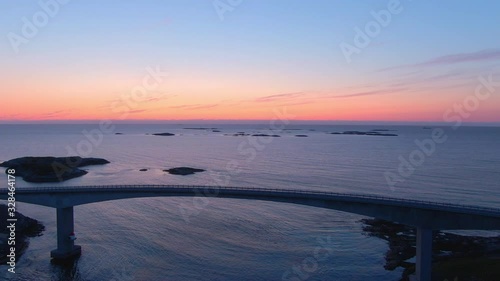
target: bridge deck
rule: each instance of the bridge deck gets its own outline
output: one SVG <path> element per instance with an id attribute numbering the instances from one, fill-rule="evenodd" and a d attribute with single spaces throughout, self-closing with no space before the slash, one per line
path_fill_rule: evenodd
<path id="1" fill-rule="evenodd" d="M 74 231 L 73 207 L 79 205 L 105 201 L 132 198 L 164 196 L 200 196 L 239 199 L 246 199 L 298 204 L 303 205 L 330 209 L 384 219 L 417 227 L 416 244 L 417 249 L 416 264 L 416 274 L 418 281 L 431 281 L 432 255 L 432 230 L 457 229 L 473 229 L 496 230 L 500 229 L 500 209 L 445 203 L 386 197 L 374 195 L 338 193 L 322 191 L 313 191 L 286 189 L 255 188 L 208 186 L 163 185 L 113 185 L 111 186 L 83 186 L 20 188 L 16 188 L 16 200 L 24 202 L 57 208 L 57 236 L 58 248 L 50 253 L 52 257 L 58 259 L 64 259 L 79 255 L 82 247 L 74 245 L 74 241 L 68 238 Z M 8 189 L 0 189 L 0 199 L 7 199 Z"/>
<path id="2" fill-rule="evenodd" d="M 438 202 L 398 198 L 364 194 L 339 193 L 333 192 L 290 189 L 254 188 L 244 187 L 232 187 L 193 185 L 105 185 L 101 186 L 72 186 L 50 187 L 16 187 L 16 194 L 46 194 L 69 193 L 87 193 L 96 194 L 106 192 L 124 192 L 165 193 L 184 194 L 194 196 L 198 196 L 216 197 L 220 194 L 222 195 L 248 193 L 246 194 L 279 197 L 304 197 L 314 199 L 333 200 L 349 202 L 361 202 L 398 206 L 410 207 L 422 209 L 470 214 L 483 215 L 500 218 L 500 208 L 494 208 Z M 0 188 L 0 198 L 4 198 L 8 191 L 8 188 Z M 202 191 L 206 191 L 204 196 Z"/>

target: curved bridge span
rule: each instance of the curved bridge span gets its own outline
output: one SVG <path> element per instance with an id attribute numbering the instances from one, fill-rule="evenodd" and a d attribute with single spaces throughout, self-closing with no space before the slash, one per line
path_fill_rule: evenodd
<path id="1" fill-rule="evenodd" d="M 296 204 L 329 209 L 357 214 L 391 221 L 417 227 L 417 270 L 416 277 L 418 281 L 430 280 L 432 248 L 432 230 L 461 229 L 500 230 L 500 209 L 402 199 L 370 195 L 337 193 L 329 192 L 283 189 L 205 186 L 165 185 L 114 185 L 112 186 L 79 186 L 57 187 L 16 188 L 15 200 L 17 201 L 57 208 L 58 248 L 51 252 L 52 258 L 67 258 L 80 254 L 81 248 L 75 244 L 69 237 L 73 230 L 74 221 L 73 214 L 73 207 L 79 205 L 121 199 L 151 197 L 190 197 L 199 196 L 215 198 L 224 198 L 257 200 Z M 0 199 L 6 199 L 8 190 L 0 188 Z"/>
<path id="2" fill-rule="evenodd" d="M 296 204 L 330 209 L 393 221 L 408 225 L 424 227 L 437 230 L 456 229 L 470 229 L 493 230 L 500 229 L 500 209 L 434 202 L 421 201 L 369 195 L 286 189 L 277 189 L 234 187 L 202 186 L 170 185 L 110 185 L 106 186 L 39 187 L 35 188 L 16 188 L 16 200 L 23 202 L 57 208 L 66 208 L 86 204 L 112 200 L 147 197 L 192 197 L 196 196 L 269 201 Z M 8 189 L 0 189 L 0 199 L 6 199 Z"/>

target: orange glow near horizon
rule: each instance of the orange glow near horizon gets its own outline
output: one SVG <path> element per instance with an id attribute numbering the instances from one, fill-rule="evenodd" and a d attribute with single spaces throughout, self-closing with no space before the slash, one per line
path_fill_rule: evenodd
<path id="1" fill-rule="evenodd" d="M 261 102 L 255 100 L 229 101 L 219 102 L 194 98 L 183 98 L 179 95 L 167 97 L 163 100 L 159 98 L 144 102 L 125 101 L 118 99 L 112 100 L 96 99 L 92 97 L 84 97 L 77 99 L 68 99 L 55 96 L 56 101 L 35 95 L 28 104 L 22 99 L 11 99 L 12 107 L 2 112 L 1 120 L 39 121 L 48 120 L 101 120 L 105 119 L 118 120 L 269 120 L 276 117 L 276 111 L 286 111 L 292 120 L 337 120 L 360 121 L 411 121 L 442 122 L 444 113 L 448 110 L 452 110 L 456 102 L 446 99 L 439 103 L 435 102 L 406 100 L 396 94 L 383 96 L 343 98 L 327 98 L 319 97 L 298 101 L 290 101 L 285 99 L 277 101 Z M 474 122 L 499 122 L 500 118 L 495 107 L 495 103 L 482 103 L 476 111 L 472 112 L 467 121 Z"/>
<path id="2" fill-rule="evenodd" d="M 144 96 L 136 97 L 131 96 L 131 89 L 141 84 L 141 76 L 131 78 L 131 75 L 115 76 L 95 76 L 89 75 L 78 77 L 71 75 L 61 81 L 49 75 L 38 76 L 25 83 L 7 74 L 2 80 L 4 90 L 16 94 L 9 97 L 9 107 L 3 108 L 0 117 L 1 121 L 101 120 L 268 120 L 276 117 L 276 111 L 286 110 L 294 120 L 376 121 L 443 122 L 443 116 L 447 110 L 454 109 L 454 104 L 461 104 L 466 98 L 474 95 L 474 87 L 478 81 L 468 81 L 467 86 L 445 87 L 437 83 L 400 88 L 384 85 L 370 87 L 353 85 L 326 91 L 293 91 L 282 83 L 275 85 L 268 81 L 253 87 L 249 81 L 237 83 L 233 81 L 217 83 L 199 80 L 199 84 L 194 83 L 183 77 L 174 77 L 152 91 L 147 91 Z M 464 122 L 500 122 L 498 111 L 500 103 L 500 96 L 491 95 L 487 101 L 480 101 L 478 106 Z"/>

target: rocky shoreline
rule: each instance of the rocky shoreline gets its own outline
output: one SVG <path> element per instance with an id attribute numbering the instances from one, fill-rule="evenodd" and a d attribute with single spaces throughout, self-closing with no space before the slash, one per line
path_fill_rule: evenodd
<path id="1" fill-rule="evenodd" d="M 20 259 L 19 258 L 27 248 L 29 244 L 29 238 L 34 237 L 41 236 L 45 228 L 43 224 L 36 220 L 25 216 L 17 212 L 16 211 L 16 216 L 17 220 L 15 233 L 16 233 L 15 247 L 16 259 Z M 8 240 L 10 232 L 7 228 L 7 215 L 8 213 L 7 206 L 3 204 L 0 204 L 0 263 L 5 264 L 8 260 L 7 256 L 10 252 L 11 245 L 8 245 Z"/>
<path id="2" fill-rule="evenodd" d="M 455 280 L 456 277 L 461 281 L 485 281 L 500 280 L 500 236 L 492 237 L 464 236 L 437 231 L 433 235 L 433 280 Z M 415 229 L 411 227 L 379 219 L 362 219 L 363 230 L 366 235 L 380 238 L 388 242 L 389 248 L 385 255 L 386 263 L 383 268 L 392 271 L 399 267 L 404 268 L 403 275 L 400 281 L 409 281 L 409 275 L 414 273 L 415 269 L 415 263 L 410 261 L 416 254 L 416 236 Z M 468 266 L 466 270 L 463 266 L 464 262 Z M 476 266 L 469 266 L 474 263 Z"/>

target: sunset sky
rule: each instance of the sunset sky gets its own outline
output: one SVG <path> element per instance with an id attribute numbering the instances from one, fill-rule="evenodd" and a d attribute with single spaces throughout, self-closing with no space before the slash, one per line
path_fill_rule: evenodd
<path id="1" fill-rule="evenodd" d="M 145 0 L 141 1 L 95 0 L 6 0 L 0 2 L 0 85 L 1 89 L 0 122 L 63 120 L 199 120 L 267 120 L 284 108 L 298 120 L 409 121 L 444 122 L 446 113 L 467 100 L 471 103 L 465 122 L 500 122 L 500 1 L 427 1 L 423 0 L 379 1 L 227 0 Z M 481 83 L 477 77 L 493 80 L 493 89 L 483 86 L 491 95 L 483 99 L 473 96 Z M 346 45 L 357 51 L 346 56 Z M 154 78 L 151 72 L 161 72 Z"/>

